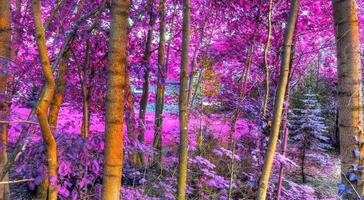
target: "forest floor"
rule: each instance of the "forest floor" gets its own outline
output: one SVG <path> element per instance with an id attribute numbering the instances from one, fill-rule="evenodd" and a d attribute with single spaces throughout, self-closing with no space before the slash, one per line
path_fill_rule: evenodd
<path id="1" fill-rule="evenodd" d="M 340 171 L 339 160 L 335 154 L 330 154 L 331 164 L 326 170 L 326 173 L 318 173 L 320 169 L 309 169 L 313 171 L 307 171 L 313 176 L 308 176 L 306 186 L 308 186 L 314 190 L 312 196 L 317 197 L 314 199 L 323 199 L 330 200 L 337 199 L 337 185 Z M 62 134 L 79 135 L 80 131 L 82 117 L 82 113 L 76 112 L 72 109 L 68 108 L 63 108 L 60 113 L 57 132 Z M 163 116 L 166 118 L 163 129 L 165 134 L 163 134 L 163 142 L 164 146 L 174 148 L 178 143 L 178 135 L 179 131 L 178 124 L 178 115 L 168 113 Z M 229 123 L 229 119 L 224 116 L 217 115 L 210 117 L 210 120 L 204 119 L 203 125 L 208 125 L 210 130 L 214 130 L 214 136 L 221 142 L 227 142 L 227 135 L 230 129 Z M 11 185 L 12 197 L 11 199 L 22 200 L 30 199 L 31 194 L 27 184 L 15 184 Z M 237 122 L 235 137 L 238 138 L 243 135 L 250 134 L 257 131 L 255 125 L 247 120 L 241 120 Z M 154 129 L 154 113 L 148 112 L 146 116 L 147 127 L 146 136 L 146 144 L 152 144 Z M 95 136 L 102 134 L 104 131 L 104 121 L 99 117 L 93 115 L 91 119 L 91 131 Z M 30 110 L 25 108 L 18 108 L 13 109 L 12 120 L 24 120 L 27 116 Z M 10 144 L 15 142 L 18 137 L 18 134 L 21 127 L 20 125 L 13 125 L 10 130 Z M 198 130 L 201 122 L 199 118 L 193 118 L 190 121 L 190 130 Z M 16 170 L 17 165 L 13 167 L 10 173 L 10 180 L 16 180 L 23 179 Z M 285 177 L 292 181 L 299 182 L 298 177 L 296 172 L 290 174 Z M 189 140 L 193 147 L 196 140 L 195 134 L 191 134 Z M 34 135 L 34 141 L 38 141 L 41 139 L 39 135 Z M 34 148 L 35 143 L 31 143 L 29 148 Z M 58 146 L 59 150 L 64 151 L 59 148 L 65 148 L 64 146 Z"/>

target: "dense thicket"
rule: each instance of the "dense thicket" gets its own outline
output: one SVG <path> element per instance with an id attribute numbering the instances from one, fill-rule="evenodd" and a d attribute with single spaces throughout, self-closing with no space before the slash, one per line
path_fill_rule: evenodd
<path id="1" fill-rule="evenodd" d="M 0 176 L 0 199 L 165 199 L 309 199 L 358 198 L 364 195 L 363 156 L 362 74 L 364 31 L 364 2 L 352 0 L 293 0 L 289 1 L 267 0 L 132 0 L 99 0 L 95 1 L 77 0 L 0 0 L 0 131 L 1 135 Z"/>

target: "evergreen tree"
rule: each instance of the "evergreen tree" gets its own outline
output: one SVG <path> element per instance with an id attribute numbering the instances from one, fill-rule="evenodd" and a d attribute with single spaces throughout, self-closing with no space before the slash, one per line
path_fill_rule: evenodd
<path id="1" fill-rule="evenodd" d="M 295 102 L 296 108 L 293 108 L 291 112 L 289 117 L 291 133 L 292 133 L 291 142 L 296 149 L 298 150 L 301 167 L 301 172 L 302 182 L 306 182 L 305 166 L 314 164 L 323 165 L 328 165 L 328 156 L 325 152 L 330 148 L 330 138 L 327 133 L 327 127 L 324 122 L 326 122 L 322 114 L 321 105 L 318 99 L 318 95 L 308 90 L 299 99 L 295 99 L 296 103 Z"/>

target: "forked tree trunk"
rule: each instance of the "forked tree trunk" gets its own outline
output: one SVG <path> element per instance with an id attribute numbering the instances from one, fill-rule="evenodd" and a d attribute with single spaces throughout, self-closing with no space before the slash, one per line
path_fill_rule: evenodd
<path id="1" fill-rule="evenodd" d="M 186 199 L 186 191 L 188 155 L 188 70 L 189 58 L 188 58 L 190 34 L 190 0 L 183 0 L 183 19 L 182 50 L 182 57 L 180 75 L 179 105 L 179 118 L 180 134 L 179 155 L 178 178 L 178 186 L 177 190 L 178 196 L 177 195 L 178 200 L 182 200 Z"/>
<path id="2" fill-rule="evenodd" d="M 361 66 L 359 42 L 359 26 L 357 12 L 357 0 L 333 0 L 334 18 L 336 37 L 337 52 L 338 74 L 339 116 L 338 122 L 339 126 L 340 142 L 341 170 L 343 176 L 347 176 L 353 172 L 352 164 L 358 164 L 362 170 L 364 166 L 364 161 L 362 157 L 364 152 L 364 145 L 358 145 L 354 137 L 358 137 L 363 142 L 364 136 L 360 131 L 363 130 L 362 118 L 362 87 Z M 352 183 L 360 196 L 364 196 L 364 174 L 357 171 L 358 181 Z M 351 186 L 344 177 L 342 177 L 345 184 L 349 187 Z M 359 157 L 355 155 L 357 151 L 361 152 Z"/>
<path id="3" fill-rule="evenodd" d="M 48 190 L 48 199 L 53 200 L 57 199 L 57 169 L 58 165 L 57 160 L 57 145 L 48 122 L 48 110 L 53 97 L 55 85 L 47 51 L 45 33 L 41 17 L 41 6 L 39 0 L 33 0 L 32 3 L 34 23 L 35 23 L 35 37 L 37 42 L 43 73 L 45 77 L 45 83 L 44 92 L 40 98 L 39 103 L 37 106 L 36 111 L 38 118 L 42 134 L 43 139 L 46 144 L 47 155 L 48 165 L 48 179 L 49 183 Z"/>
<path id="4" fill-rule="evenodd" d="M 127 40 L 128 22 L 129 0 L 113 0 L 111 8 L 111 32 L 109 44 L 108 83 L 106 106 L 105 153 L 103 183 L 102 200 L 119 200 L 121 195 L 120 194 L 122 173 L 123 161 L 123 138 L 124 106 L 126 81 L 125 68 L 127 60 L 126 50 Z"/>
<path id="5" fill-rule="evenodd" d="M 9 105 L 8 98 L 6 93 L 7 77 L 7 69 L 9 64 L 11 60 L 11 25 L 10 4 L 10 0 L 0 0 L 0 119 L 6 121 L 8 116 L 9 110 Z M 2 171 L 7 161 L 8 128 L 7 124 L 1 124 L 0 127 L 1 138 L 0 145 L 1 152 L 0 159 L 0 171 Z M 9 184 L 5 184 L 0 186 L 0 199 L 8 200 L 10 198 Z M 7 174 L 3 180 L 4 181 L 8 181 L 8 176 Z"/>
<path id="6" fill-rule="evenodd" d="M 265 200 L 269 183 L 270 174 L 271 174 L 274 157 L 276 150 L 277 143 L 279 135 L 280 126 L 282 118 L 282 114 L 284 98 L 286 93 L 286 89 L 289 77 L 289 69 L 291 58 L 292 43 L 295 29 L 296 22 L 298 14 L 300 0 L 292 0 L 290 12 L 286 31 L 284 43 L 284 50 L 282 59 L 279 84 L 278 85 L 274 107 L 272 127 L 267 150 L 265 157 L 263 170 L 260 178 L 259 189 L 257 195 L 257 200 Z"/>
<path id="7" fill-rule="evenodd" d="M 154 137 L 153 146 L 158 151 L 157 156 L 154 160 L 154 163 L 159 167 L 157 168 L 162 169 L 162 122 L 162 118 L 164 104 L 165 86 L 167 73 L 165 63 L 165 29 L 166 25 L 165 12 L 165 0 L 160 0 L 159 7 L 159 15 L 160 19 L 159 34 L 160 38 L 158 52 L 158 75 L 156 98 L 155 121 L 155 133 Z"/>

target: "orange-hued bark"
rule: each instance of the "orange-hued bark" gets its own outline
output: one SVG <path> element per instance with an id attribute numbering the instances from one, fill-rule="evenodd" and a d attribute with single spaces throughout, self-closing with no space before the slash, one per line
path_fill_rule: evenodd
<path id="1" fill-rule="evenodd" d="M 125 118 L 128 137 L 133 140 L 136 141 L 138 140 L 138 135 L 136 130 L 135 121 L 134 100 L 131 88 L 130 77 L 130 75 L 129 70 L 126 70 L 126 78 L 125 105 L 125 109 L 124 118 Z M 136 167 L 140 167 L 142 165 L 142 161 L 140 152 L 136 151 L 133 151 L 130 157 L 130 161 L 132 165 Z"/>
<path id="2" fill-rule="evenodd" d="M 9 109 L 9 103 L 6 95 L 7 73 L 8 63 L 10 63 L 11 57 L 11 27 L 10 4 L 10 0 L 0 0 L 0 120 L 6 120 L 8 115 Z M 1 149 L 0 160 L 0 172 L 3 168 L 7 161 L 7 147 L 8 127 L 5 123 L 0 126 L 1 139 L 0 144 Z M 5 200 L 9 199 L 9 184 L 5 184 L 0 186 L 0 198 Z M 8 177 L 6 174 L 4 181 L 8 181 Z"/>
<path id="3" fill-rule="evenodd" d="M 66 73 L 68 69 L 68 63 L 67 63 L 69 56 L 70 52 L 68 50 L 63 57 L 62 59 L 62 63 L 60 64 L 55 85 L 55 89 L 53 99 L 51 103 L 49 114 L 49 123 L 52 128 L 56 129 L 57 125 L 60 108 L 63 102 L 64 92 L 66 81 Z"/>
<path id="4" fill-rule="evenodd" d="M 364 196 L 364 173 L 359 171 L 354 171 L 352 167 L 353 164 L 357 164 L 362 168 L 364 165 L 364 161 L 363 157 L 364 153 L 364 147 L 360 141 L 359 145 L 355 138 L 356 137 L 361 141 L 363 141 L 364 137 L 362 133 L 363 127 L 362 102 L 362 77 L 359 41 L 359 27 L 356 0 L 334 0 L 333 5 L 337 52 L 338 74 L 338 81 L 339 113 L 338 120 L 340 140 L 340 149 L 342 180 L 348 187 L 354 186 L 356 191 L 356 192 L 343 197 L 343 199 L 356 199 Z M 348 184 L 348 178 L 344 178 L 351 173 L 356 173 L 358 177 L 358 180 Z M 360 156 L 355 156 L 353 152 L 360 150 Z"/>
<path id="5" fill-rule="evenodd" d="M 32 3 L 33 15 L 35 26 L 35 37 L 37 42 L 40 60 L 41 62 L 43 73 L 45 77 L 45 83 L 44 92 L 40 98 L 39 102 L 37 106 L 36 111 L 38 118 L 42 134 L 43 139 L 46 143 L 48 166 L 48 178 L 49 182 L 48 191 L 48 199 L 51 200 L 57 199 L 57 165 L 58 167 L 57 158 L 57 145 L 48 122 L 48 110 L 53 97 L 55 85 L 47 50 L 46 43 L 45 33 L 43 25 L 41 20 L 41 9 L 40 0 L 33 0 Z"/>
<path id="6" fill-rule="evenodd" d="M 105 132 L 106 136 L 105 143 L 105 153 L 103 184 L 102 199 L 107 200 L 119 200 L 120 198 L 121 179 L 122 175 L 123 159 L 123 127 L 124 105 L 126 85 L 126 79 L 125 68 L 127 60 L 126 49 L 127 40 L 128 20 L 129 0 L 112 0 L 111 13 L 112 18 L 111 23 L 111 32 L 109 44 L 108 83 L 106 102 L 106 128 Z"/>

